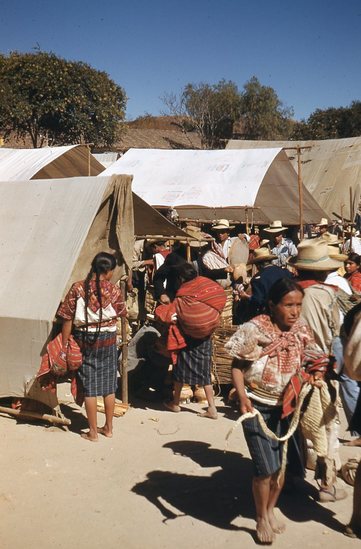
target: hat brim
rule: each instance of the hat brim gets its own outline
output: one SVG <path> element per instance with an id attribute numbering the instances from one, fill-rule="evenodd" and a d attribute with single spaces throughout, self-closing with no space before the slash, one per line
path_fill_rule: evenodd
<path id="1" fill-rule="evenodd" d="M 249 265 L 260 263 L 265 261 L 269 261 L 273 260 L 277 258 L 277 255 L 273 254 L 268 254 L 270 255 L 265 255 L 260 257 L 251 259 L 248 263 Z"/>
<path id="2" fill-rule="evenodd" d="M 211 230 L 229 230 L 235 228 L 235 226 L 233 225 L 227 226 L 229 227 L 225 226 L 217 225 L 216 226 L 212 226 Z"/>
<path id="3" fill-rule="evenodd" d="M 336 270 L 342 266 L 343 266 L 343 262 L 329 258 L 323 260 L 319 260 L 303 262 L 303 260 L 297 261 L 297 255 L 295 258 L 291 258 L 288 263 L 299 270 L 316 271 L 321 271 Z"/>
<path id="4" fill-rule="evenodd" d="M 329 257 L 338 261 L 345 262 L 348 258 L 349 257 L 345 254 L 335 254 Z"/>
<path id="5" fill-rule="evenodd" d="M 287 227 L 282 227 L 278 228 L 266 228 L 265 227 L 264 232 L 273 233 L 282 232 L 288 229 Z"/>

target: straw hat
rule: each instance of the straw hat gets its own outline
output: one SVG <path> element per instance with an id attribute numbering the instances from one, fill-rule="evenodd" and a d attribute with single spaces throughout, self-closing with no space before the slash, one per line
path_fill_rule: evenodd
<path id="1" fill-rule="evenodd" d="M 341 254 L 339 250 L 339 249 L 334 246 L 330 245 L 328 245 L 327 248 L 330 258 L 336 259 L 336 260 L 344 262 L 345 261 L 349 258 L 348 257 L 346 254 Z"/>
<path id="2" fill-rule="evenodd" d="M 328 246 L 337 246 L 343 242 L 341 239 L 339 239 L 337 235 L 326 232 L 326 233 L 323 234 L 322 237 L 326 242 Z"/>
<path id="3" fill-rule="evenodd" d="M 253 252 L 253 257 L 250 261 L 249 263 L 251 264 L 258 263 L 265 261 L 270 261 L 277 258 L 277 256 L 276 255 L 271 253 L 268 248 L 264 247 L 256 249 Z"/>
<path id="4" fill-rule="evenodd" d="M 192 238 L 197 240 L 185 241 L 180 241 L 183 243 L 189 243 L 190 247 L 198 248 L 206 246 L 209 242 L 213 240 L 211 236 L 203 232 L 202 232 L 200 228 L 196 226 L 195 226 L 190 225 L 185 227 L 184 231 Z"/>
<path id="5" fill-rule="evenodd" d="M 317 225 L 318 227 L 327 226 L 329 225 L 328 220 L 327 218 L 321 218 L 320 224 L 319 222 Z"/>
<path id="6" fill-rule="evenodd" d="M 229 230 L 235 227 L 234 225 L 230 225 L 228 220 L 226 219 L 220 219 L 214 223 L 218 223 L 216 225 L 212 225 L 212 230 Z"/>
<path id="7" fill-rule="evenodd" d="M 282 221 L 278 220 L 276 220 L 271 223 L 270 223 L 269 227 L 265 228 L 264 230 L 265 232 L 274 233 L 281 232 L 287 230 L 287 227 L 283 227 L 282 225 Z"/>
<path id="8" fill-rule="evenodd" d="M 330 258 L 326 241 L 321 236 L 320 238 L 308 239 L 301 241 L 297 248 L 298 249 L 298 253 L 297 257 L 289 259 L 289 263 L 294 266 L 299 270 L 324 271 L 329 271 L 336 270 L 342 266 L 342 262 L 332 258 Z"/>

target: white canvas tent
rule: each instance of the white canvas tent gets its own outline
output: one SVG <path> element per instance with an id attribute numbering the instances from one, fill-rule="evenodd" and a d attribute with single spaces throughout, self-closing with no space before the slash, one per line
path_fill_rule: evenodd
<path id="1" fill-rule="evenodd" d="M 51 330 L 54 317 L 60 301 L 72 282 L 85 277 L 95 254 L 103 250 L 115 253 L 121 265 L 123 256 L 126 263 L 131 263 L 134 233 L 131 176 L 108 176 L 45 180 L 0 182 L 0 241 L 2 260 L 0 275 L 0 396 L 29 396 L 53 406 L 55 397 L 49 393 L 40 391 L 34 379 L 40 365 L 40 356 Z M 114 276 L 119 279 L 119 271 Z"/>
<path id="2" fill-rule="evenodd" d="M 285 225 L 299 225 L 299 196 L 297 175 L 285 153 L 281 148 L 256 150 L 201 150 L 177 150 L 131 149 L 115 163 L 104 171 L 104 175 L 119 173 L 133 174 L 133 191 L 154 207 L 175 207 L 182 219 L 198 219 L 204 221 L 225 218 L 238 222 L 251 221 L 261 224 L 267 224 L 274 219 L 281 219 Z M 325 214 L 307 190 L 303 186 L 303 207 L 305 223 L 318 222 Z"/>
<path id="3" fill-rule="evenodd" d="M 42 179 L 63 178 L 79 176 L 97 175 L 104 171 L 104 166 L 100 164 L 90 152 L 88 147 L 80 145 L 75 146 L 53 147 L 38 149 L 10 149 L 0 148 L 0 181 L 23 181 L 33 179 Z M 134 234 L 140 237 L 150 235 L 172 237 L 186 237 L 185 233 L 133 193 L 134 217 Z"/>
<path id="4" fill-rule="evenodd" d="M 305 186 L 315 199 L 321 208 L 325 210 L 326 216 L 331 219 L 336 217 L 335 213 L 341 216 L 341 210 L 345 218 L 350 218 L 350 187 L 354 198 L 356 210 L 360 199 L 361 167 L 361 136 L 342 139 L 316 140 L 302 141 L 262 141 L 230 140 L 227 145 L 227 150 L 258 149 L 281 147 L 287 147 L 286 153 L 297 170 L 297 158 L 295 149 L 288 149 L 297 146 L 308 147 L 302 151 L 301 164 L 302 179 Z"/>
<path id="5" fill-rule="evenodd" d="M 48 147 L 33 149 L 20 149 L 0 148 L 0 180 L 5 181 L 16 180 L 39 179 L 84 176 L 94 176 L 99 174 L 104 170 L 104 166 L 92 155 L 89 148 L 84 145 L 70 145 L 72 146 L 52 147 Z"/>

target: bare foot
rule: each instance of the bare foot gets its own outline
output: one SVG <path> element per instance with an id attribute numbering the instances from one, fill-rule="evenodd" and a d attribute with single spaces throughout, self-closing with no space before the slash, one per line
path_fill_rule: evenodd
<path id="1" fill-rule="evenodd" d="M 269 523 L 274 533 L 280 534 L 284 532 L 286 528 L 286 524 L 282 521 L 278 520 L 275 516 L 273 511 L 272 511 L 268 513 L 268 517 Z"/>
<path id="2" fill-rule="evenodd" d="M 212 408 L 210 406 L 206 412 L 198 413 L 199 418 L 200 417 L 203 417 L 213 419 L 215 420 L 218 419 L 218 416 L 216 408 Z"/>
<path id="3" fill-rule="evenodd" d="M 97 428 L 97 432 L 108 438 L 112 438 L 113 434 L 111 431 L 110 432 L 106 426 L 103 427 L 99 427 Z"/>
<path id="4" fill-rule="evenodd" d="M 257 521 L 256 529 L 257 539 L 262 543 L 269 544 L 273 543 L 274 539 L 275 539 L 275 535 L 267 519 L 260 519 L 258 520 Z"/>
<path id="5" fill-rule="evenodd" d="M 350 441 L 344 443 L 345 446 L 360 447 L 361 447 L 361 436 Z"/>
<path id="6" fill-rule="evenodd" d="M 179 405 L 173 404 L 175 403 L 171 401 L 169 402 L 165 401 L 163 404 L 168 410 L 172 412 L 177 413 L 181 411 L 181 409 Z"/>
<path id="7" fill-rule="evenodd" d="M 81 433 L 81 437 L 86 440 L 93 442 L 98 442 L 98 438 L 97 436 L 95 437 L 90 435 L 90 432 L 86 432 L 88 433 Z"/>

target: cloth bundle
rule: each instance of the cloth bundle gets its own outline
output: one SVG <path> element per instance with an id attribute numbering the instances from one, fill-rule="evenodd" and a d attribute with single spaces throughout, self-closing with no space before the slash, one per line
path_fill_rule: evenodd
<path id="1" fill-rule="evenodd" d="M 187 335 L 195 339 L 203 339 L 212 335 L 219 323 L 220 314 L 225 306 L 226 300 L 226 294 L 222 287 L 217 283 L 205 277 L 199 276 L 194 279 L 183 284 L 178 291 L 174 302 L 180 328 Z"/>

